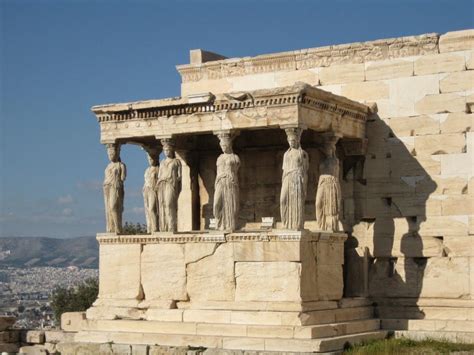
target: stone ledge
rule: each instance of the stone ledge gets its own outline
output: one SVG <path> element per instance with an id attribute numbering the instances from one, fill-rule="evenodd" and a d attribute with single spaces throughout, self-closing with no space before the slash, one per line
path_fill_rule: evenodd
<path id="1" fill-rule="evenodd" d="M 180 347 L 201 347 L 213 349 L 240 350 L 267 351 L 315 352 L 322 352 L 339 351 L 343 349 L 346 344 L 355 344 L 374 339 L 384 339 L 387 335 L 387 331 L 372 331 L 354 334 L 316 339 L 297 339 L 275 338 L 258 338 L 199 335 L 187 335 L 179 334 L 175 335 L 154 333 L 156 334 L 121 332 L 115 331 L 113 332 L 85 331 L 77 334 L 75 341 L 79 343 L 89 343 L 85 346 L 93 346 L 93 343 L 112 343 L 117 346 L 121 344 L 142 345 L 154 345 Z"/>
<path id="2" fill-rule="evenodd" d="M 169 243 L 214 243 L 237 242 L 247 242 L 264 241 L 268 242 L 291 241 L 344 241 L 348 236 L 344 233 L 319 232 L 306 230 L 302 231 L 278 230 L 273 230 L 269 231 L 222 233 L 211 231 L 176 233 L 159 232 L 146 235 L 119 235 L 111 233 L 97 233 L 97 239 L 100 244 L 146 244 Z"/>
<path id="3" fill-rule="evenodd" d="M 394 336 L 397 338 L 406 338 L 414 340 L 422 340 L 431 339 L 443 341 L 448 341 L 466 343 L 474 343 L 474 332 L 469 332 L 437 331 L 426 331 L 398 330 L 393 332 Z"/>

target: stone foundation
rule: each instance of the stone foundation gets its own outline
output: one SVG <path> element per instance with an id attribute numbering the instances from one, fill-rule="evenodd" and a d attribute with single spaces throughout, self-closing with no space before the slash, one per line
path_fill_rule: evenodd
<path id="1" fill-rule="evenodd" d="M 121 236 L 100 234 L 97 238 L 100 244 L 100 275 L 99 298 L 87 312 L 87 319 L 83 320 L 74 341 L 81 342 L 162 345 L 264 351 L 330 351 L 343 349 L 344 343 L 385 336 L 378 319 L 374 319 L 372 303 L 364 298 L 343 299 L 343 255 L 345 234 L 302 231 L 269 230 L 237 233 L 192 233 Z"/>

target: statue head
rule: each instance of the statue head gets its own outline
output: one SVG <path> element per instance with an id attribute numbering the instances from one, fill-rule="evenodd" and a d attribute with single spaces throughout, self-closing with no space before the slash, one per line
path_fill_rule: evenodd
<path id="1" fill-rule="evenodd" d="M 160 140 L 163 146 L 163 152 L 167 159 L 168 158 L 174 158 L 174 151 L 175 143 L 173 139 L 171 138 L 165 138 Z"/>
<path id="2" fill-rule="evenodd" d="M 285 131 L 287 135 L 288 145 L 289 143 L 290 148 L 295 149 L 301 148 L 300 147 L 300 141 L 302 132 L 301 128 L 294 127 L 296 128 L 286 128 Z"/>
<path id="3" fill-rule="evenodd" d="M 232 138 L 231 134 L 227 133 L 220 133 L 219 135 L 218 133 L 219 143 L 219 144 L 223 152 L 229 154 L 233 152 L 232 145 Z"/>
<path id="4" fill-rule="evenodd" d="M 107 144 L 107 153 L 108 157 L 111 162 L 118 162 L 120 158 L 120 146 L 119 144 L 109 143 L 111 144 Z"/>

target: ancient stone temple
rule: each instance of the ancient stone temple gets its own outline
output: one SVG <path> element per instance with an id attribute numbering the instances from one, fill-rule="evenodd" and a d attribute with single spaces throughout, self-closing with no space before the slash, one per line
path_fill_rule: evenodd
<path id="1" fill-rule="evenodd" d="M 176 67 L 182 78 L 182 97 L 96 106 L 92 108 L 99 122 L 101 142 L 107 147 L 110 163 L 105 170 L 104 189 L 107 229 L 96 237 L 100 245 L 100 295 L 81 323 L 75 342 L 178 346 L 261 351 L 323 352 L 341 350 L 346 344 L 384 337 L 389 330 L 412 336 L 441 336 L 454 340 L 473 341 L 474 320 L 474 212 L 472 107 L 474 100 L 473 30 L 438 35 L 434 34 L 318 48 L 243 58 L 229 58 L 200 50 L 191 50 L 190 63 Z M 144 201 L 148 235 L 122 235 L 121 218 L 126 198 L 126 162 L 120 160 L 120 146 L 127 144 L 141 145 L 149 166 L 144 174 Z"/>

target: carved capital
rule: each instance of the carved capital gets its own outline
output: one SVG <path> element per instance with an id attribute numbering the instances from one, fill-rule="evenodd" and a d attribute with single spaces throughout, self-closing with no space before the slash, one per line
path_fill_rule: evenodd
<path id="1" fill-rule="evenodd" d="M 297 128 L 303 131 L 308 128 L 306 127 L 308 126 L 301 124 L 282 124 L 284 125 L 279 125 L 280 128 L 285 130 L 288 129 L 295 129 Z"/>
<path id="2" fill-rule="evenodd" d="M 240 131 L 231 129 L 226 129 L 228 130 L 223 130 L 213 131 L 213 134 L 219 138 L 219 139 L 223 138 L 227 138 L 232 140 L 240 134 Z"/>
<path id="3" fill-rule="evenodd" d="M 173 135 L 171 134 L 161 134 L 159 135 L 155 135 L 155 138 L 160 141 L 164 139 L 173 139 Z"/>

